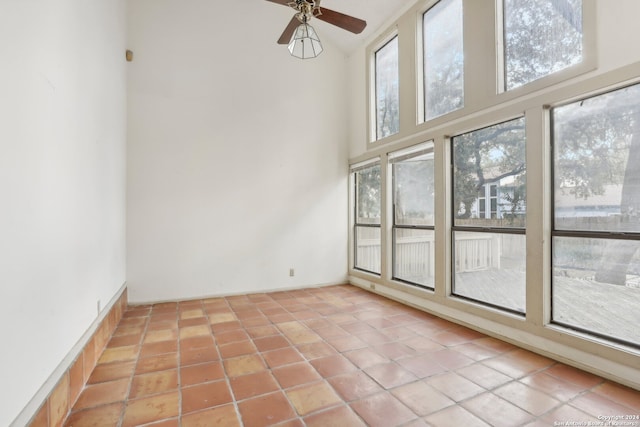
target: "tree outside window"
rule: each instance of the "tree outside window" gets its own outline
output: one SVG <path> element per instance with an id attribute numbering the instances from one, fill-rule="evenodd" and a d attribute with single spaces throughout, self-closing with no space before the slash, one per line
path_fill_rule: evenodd
<path id="1" fill-rule="evenodd" d="M 424 73 L 425 103 L 425 120 L 429 120 L 434 118 L 464 107 L 464 60 L 463 37 L 463 0 L 441 0 L 423 15 Z"/>
<path id="2" fill-rule="evenodd" d="M 583 35 L 582 0 L 502 0 L 504 20 L 503 27 L 504 46 L 505 90 L 511 90 L 581 62 L 583 55 Z"/>
<path id="3" fill-rule="evenodd" d="M 399 79 L 398 56 L 398 37 L 396 36 L 387 43 L 375 53 L 375 82 L 376 104 L 376 139 L 381 139 L 390 136 L 399 132 Z"/>
<path id="4" fill-rule="evenodd" d="M 526 242 L 525 235 L 526 213 L 526 157 L 525 118 L 520 118 L 453 137 L 453 256 L 454 270 L 453 293 L 457 296 L 521 314 L 526 312 Z"/>
<path id="5" fill-rule="evenodd" d="M 640 316 L 637 308 L 640 304 L 640 101 L 640 85 L 636 85 L 553 109 L 554 196 L 553 259 L 553 318 L 555 322 L 640 346 Z"/>

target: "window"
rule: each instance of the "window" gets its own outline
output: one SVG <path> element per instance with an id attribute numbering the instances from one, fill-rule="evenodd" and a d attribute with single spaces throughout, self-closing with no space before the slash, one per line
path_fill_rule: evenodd
<path id="1" fill-rule="evenodd" d="M 478 218 L 497 219 L 499 214 L 498 199 L 498 184 L 488 184 L 479 189 L 478 195 L 478 210 L 477 214 Z M 488 210 L 486 200 L 489 200 Z"/>
<path id="2" fill-rule="evenodd" d="M 396 36 L 375 52 L 375 87 L 376 109 L 376 139 L 381 139 L 390 136 L 399 132 L 399 78 L 398 55 L 398 37 Z"/>
<path id="3" fill-rule="evenodd" d="M 433 289 L 434 280 L 434 256 L 435 252 L 434 231 L 434 195 L 435 191 L 434 176 L 434 163 L 433 142 L 390 154 L 389 160 L 392 166 L 393 192 L 393 278 L 411 284 Z"/>
<path id="4" fill-rule="evenodd" d="M 554 168 L 553 236 L 552 317 L 555 323 L 638 346 L 640 345 L 640 329 L 638 325 L 640 300 L 640 84 L 552 109 Z"/>
<path id="5" fill-rule="evenodd" d="M 462 108 L 464 104 L 464 65 L 462 0 L 442 0 L 423 14 L 424 79 L 425 121 Z"/>
<path id="6" fill-rule="evenodd" d="M 581 62 L 583 54 L 583 31 L 582 0 L 503 0 L 503 20 L 505 90 L 511 90 Z"/>
<path id="7" fill-rule="evenodd" d="M 453 294 L 518 313 L 525 313 L 525 278 L 526 252 L 525 225 L 526 207 L 525 118 L 520 118 L 454 137 L 452 142 L 453 178 L 453 251 L 454 273 Z"/>
<path id="8" fill-rule="evenodd" d="M 381 186 L 380 163 L 375 163 L 352 167 L 352 172 L 354 176 L 355 192 L 354 251 L 354 268 L 373 273 L 380 274 L 381 254 L 380 216 L 381 212 Z"/>

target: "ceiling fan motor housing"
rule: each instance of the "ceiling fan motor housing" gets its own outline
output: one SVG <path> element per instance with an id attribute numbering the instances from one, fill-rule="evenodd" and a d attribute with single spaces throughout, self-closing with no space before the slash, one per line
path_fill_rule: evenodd
<path id="1" fill-rule="evenodd" d="M 321 15 L 322 13 L 320 9 L 320 0 L 298 0 L 287 3 L 287 5 L 298 11 L 297 17 L 300 22 L 305 23 L 309 21 L 311 17 L 315 16 L 316 17 Z"/>

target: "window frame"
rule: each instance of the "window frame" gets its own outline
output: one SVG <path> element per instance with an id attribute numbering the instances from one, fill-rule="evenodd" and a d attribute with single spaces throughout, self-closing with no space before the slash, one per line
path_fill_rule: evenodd
<path id="1" fill-rule="evenodd" d="M 526 237 L 527 231 L 527 226 L 521 227 L 504 227 L 482 226 L 456 225 L 455 220 L 456 210 L 454 193 L 455 189 L 455 138 L 462 135 L 481 130 L 522 118 L 524 119 L 525 141 L 525 165 L 526 163 L 526 115 L 523 114 L 466 131 L 450 137 L 450 204 L 450 212 L 451 214 L 449 234 L 450 242 L 450 258 L 451 296 L 463 300 L 468 301 L 517 316 L 524 319 L 527 315 L 526 304 L 525 300 L 525 311 L 523 312 L 507 307 L 502 306 L 456 293 L 455 288 L 456 266 L 456 232 L 516 235 L 521 235 Z M 485 202 L 485 210 L 491 206 Z M 525 294 L 526 292 L 526 279 L 525 281 Z"/>
<path id="2" fill-rule="evenodd" d="M 402 132 L 401 115 L 402 108 L 401 93 L 401 84 L 400 65 L 401 57 L 400 53 L 401 41 L 399 33 L 396 29 L 378 40 L 379 41 L 367 49 L 367 55 L 369 59 L 368 66 L 369 71 L 368 76 L 368 82 L 369 94 L 368 98 L 369 108 L 368 106 L 369 114 L 368 145 L 392 139 Z M 397 39 L 398 45 L 398 132 L 382 137 L 378 137 L 378 117 L 377 76 L 377 71 L 376 54 L 395 39 Z"/>
<path id="3" fill-rule="evenodd" d="M 426 47 L 424 42 L 425 34 L 425 19 L 427 14 L 435 7 L 444 0 L 430 0 L 425 7 L 420 8 L 418 13 L 417 34 L 416 57 L 418 68 L 416 86 L 418 90 L 418 104 L 417 108 L 418 118 L 417 124 L 421 124 L 435 121 L 464 110 L 466 98 L 466 59 L 463 59 L 462 68 L 463 77 L 462 78 L 462 105 L 458 108 L 449 111 L 432 117 L 427 117 L 427 99 L 428 101 L 426 82 Z M 465 49 L 465 0 L 459 0 L 462 4 L 462 38 L 463 56 Z"/>
<path id="4" fill-rule="evenodd" d="M 555 109 L 572 104 L 605 95 L 634 86 L 640 86 L 640 81 L 634 81 L 581 96 L 550 106 L 548 115 L 549 127 L 549 140 L 550 148 L 549 152 L 550 176 L 550 203 L 549 207 L 550 223 L 550 229 L 549 233 L 551 262 L 548 274 L 550 282 L 549 309 L 549 325 L 573 331 L 610 342 L 640 349 L 640 342 L 632 342 L 600 332 L 587 329 L 587 328 L 559 321 L 554 318 L 554 291 L 555 279 L 553 264 L 555 257 L 556 238 L 565 238 L 630 241 L 640 242 L 640 231 L 601 231 L 556 229 L 556 188 L 555 184 L 556 166 L 556 148 L 555 117 L 553 113 Z"/>
<path id="5" fill-rule="evenodd" d="M 435 157 L 435 150 L 434 141 L 430 140 L 407 149 L 399 150 L 389 155 L 388 163 L 391 169 L 391 212 L 392 216 L 391 227 L 391 280 L 397 281 L 406 284 L 434 292 L 435 286 L 430 286 L 424 285 L 401 278 L 396 275 L 396 264 L 397 256 L 396 245 L 397 241 L 396 234 L 396 230 L 424 230 L 433 232 L 435 242 L 435 217 L 432 225 L 406 224 L 397 224 L 395 204 L 395 187 L 396 177 L 395 164 L 425 154 L 433 154 Z M 392 159 L 394 153 L 402 159 Z M 435 213 L 435 198 L 434 196 L 434 215 Z M 434 171 L 434 182 L 435 180 L 435 169 Z M 435 264 L 431 267 L 435 269 Z M 400 154 L 406 152 L 406 154 Z"/>
<path id="6" fill-rule="evenodd" d="M 381 276 L 382 271 L 378 272 L 372 271 L 358 266 L 358 258 L 357 254 L 358 250 L 358 228 L 379 228 L 381 253 L 382 253 L 382 229 L 383 201 L 380 199 L 380 212 L 381 216 L 380 220 L 377 224 L 373 223 L 362 223 L 358 221 L 359 216 L 358 213 L 358 172 L 370 168 L 377 166 L 382 169 L 381 160 L 380 158 L 374 158 L 374 159 L 351 165 L 350 172 L 353 178 L 353 213 L 353 226 L 352 230 L 353 236 L 353 243 L 352 252 L 353 260 L 352 265 L 353 269 L 378 276 Z M 380 189 L 382 195 L 382 180 L 381 178 Z M 382 267 L 382 259 L 380 259 L 380 267 Z"/>
<path id="7" fill-rule="evenodd" d="M 506 50 L 505 33 L 504 0 L 495 0 L 495 6 L 496 16 L 495 20 L 496 38 L 496 92 L 498 100 L 507 100 L 520 97 L 576 77 L 597 69 L 597 45 L 596 0 L 583 0 L 582 21 L 582 61 L 509 90 L 506 87 Z"/>

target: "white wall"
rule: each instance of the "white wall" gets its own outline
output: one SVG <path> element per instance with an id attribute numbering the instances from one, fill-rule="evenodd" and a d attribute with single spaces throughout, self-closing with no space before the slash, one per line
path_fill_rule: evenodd
<path id="1" fill-rule="evenodd" d="M 368 141 L 368 135 L 367 131 L 368 127 L 368 105 L 367 101 L 368 91 L 366 75 L 367 73 L 365 45 L 349 56 L 348 60 L 349 94 L 349 101 L 348 105 L 349 111 L 349 157 L 353 158 L 366 152 Z"/>
<path id="2" fill-rule="evenodd" d="M 267 2 L 256 0 L 249 11 L 245 2 L 217 2 L 209 0 L 129 0 L 129 46 L 135 53 L 129 69 L 128 185 L 127 208 L 127 278 L 131 302 L 158 301 L 341 282 L 347 279 L 347 170 L 345 58 L 328 42 L 319 58 L 304 61 L 290 57 L 286 48 L 275 43 L 292 15 L 289 9 Z M 289 268 L 295 268 L 295 277 L 289 277 Z M 322 39 L 321 25 L 316 27 Z"/>
<path id="3" fill-rule="evenodd" d="M 636 0 L 615 0 L 615 8 L 611 2 L 604 0 L 597 0 L 598 38 L 599 68 L 601 72 L 608 71 L 629 64 L 640 61 L 640 51 L 637 47 L 638 35 L 637 18 L 640 14 L 640 3 Z"/>
<path id="4" fill-rule="evenodd" d="M 0 333 L 2 344 L 0 355 L 0 425 L 8 425 L 26 405 L 96 318 L 98 300 L 104 307 L 125 282 L 125 140 L 126 134 L 125 11 L 124 0 L 58 0 L 54 2 L 41 0 L 3 0 L 0 4 L 0 191 L 2 197 L 0 213 Z"/>

